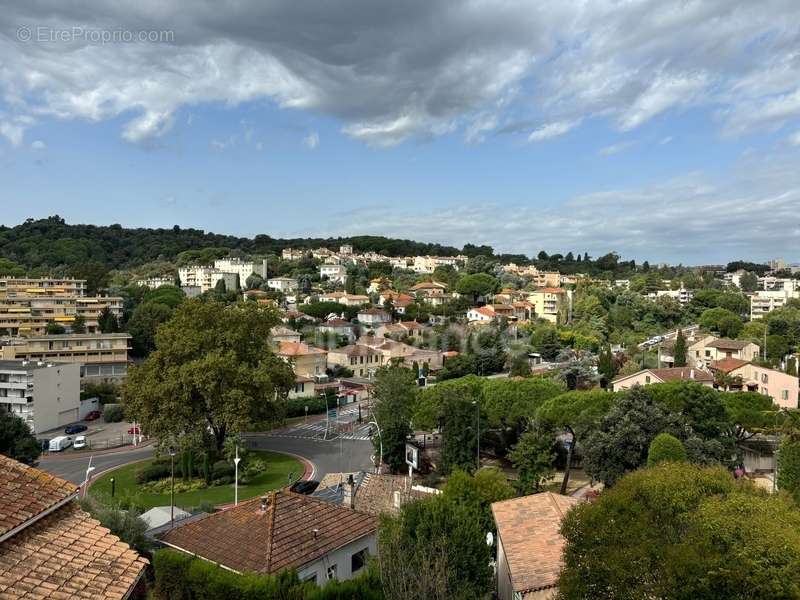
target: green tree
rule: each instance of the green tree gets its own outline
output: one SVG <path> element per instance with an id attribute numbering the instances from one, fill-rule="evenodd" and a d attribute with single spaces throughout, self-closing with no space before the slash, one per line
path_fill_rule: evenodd
<path id="1" fill-rule="evenodd" d="M 758 288 L 758 278 L 756 274 L 748 271 L 742 275 L 739 282 L 739 286 L 743 292 L 755 292 Z"/>
<path id="2" fill-rule="evenodd" d="M 85 333 L 86 329 L 85 318 L 81 315 L 77 315 L 74 319 L 72 323 L 70 328 L 72 333 L 79 334 Z"/>
<path id="3" fill-rule="evenodd" d="M 516 483 L 517 492 L 521 495 L 526 495 L 542 491 L 546 482 L 552 479 L 554 472 L 553 465 L 556 455 L 554 448 L 554 438 L 552 432 L 535 426 L 522 434 L 517 443 L 512 449 L 508 456 L 513 466 L 518 472 L 518 479 Z"/>
<path id="4" fill-rule="evenodd" d="M 800 503 L 800 439 L 797 434 L 794 435 L 784 436 L 780 444 L 777 455 L 778 469 L 777 484 L 779 489 L 787 492 L 794 498 L 795 502 Z"/>
<path id="5" fill-rule="evenodd" d="M 173 311 L 169 306 L 160 303 L 148 302 L 139 305 L 134 311 L 126 327 L 132 338 L 132 355 L 139 357 L 146 357 L 155 347 L 155 340 L 158 327 L 169 320 Z"/>
<path id="6" fill-rule="evenodd" d="M 634 388 L 619 398 L 606 416 L 601 420 L 600 427 L 589 434 L 584 441 L 584 467 L 587 472 L 601 481 L 607 486 L 611 486 L 623 475 L 646 464 L 648 449 L 651 442 L 659 433 L 666 432 L 682 438 L 687 437 L 687 427 L 677 415 L 666 410 L 654 402 L 645 388 Z"/>
<path id="7" fill-rule="evenodd" d="M 229 306 L 211 301 L 187 300 L 177 308 L 171 319 L 157 330 L 154 350 L 142 364 L 130 369 L 123 395 L 126 414 L 142 423 L 144 429 L 163 441 L 186 434 L 193 434 L 201 438 L 210 436 L 213 448 L 221 450 L 227 436 L 243 431 L 257 422 L 274 420 L 282 416 L 288 392 L 294 385 L 295 376 L 290 366 L 274 354 L 270 346 L 270 331 L 279 321 L 276 310 L 251 303 L 241 303 Z"/>
<path id="8" fill-rule="evenodd" d="M 412 432 L 410 424 L 413 407 L 417 391 L 415 375 L 411 370 L 399 365 L 391 365 L 377 370 L 373 395 L 374 401 L 373 412 L 375 420 L 380 428 L 380 436 L 374 435 L 372 439 L 376 454 L 378 457 L 382 442 L 383 460 L 395 474 L 405 468 L 405 444 Z"/>
<path id="9" fill-rule="evenodd" d="M 110 310 L 108 306 L 105 306 L 98 317 L 98 327 L 102 333 L 113 333 L 119 331 L 119 323 L 115 314 Z"/>
<path id="10" fill-rule="evenodd" d="M 60 335 L 65 333 L 65 328 L 61 325 L 53 321 L 49 321 L 45 326 L 45 333 L 48 335 Z"/>
<path id="11" fill-rule="evenodd" d="M 603 598 L 658 598 L 669 600 L 724 598 L 742 600 L 754 598 L 793 598 L 800 587 L 800 515 L 792 503 L 781 497 L 766 495 L 746 481 L 735 482 L 728 471 L 721 468 L 702 468 L 688 464 L 666 463 L 625 476 L 613 489 L 607 490 L 594 502 L 580 504 L 567 513 L 560 529 L 566 540 L 563 570 L 559 579 L 559 597 L 564 599 Z"/>
<path id="12" fill-rule="evenodd" d="M 649 446 L 647 460 L 647 465 L 651 467 L 663 462 L 686 462 L 688 459 L 686 450 L 681 441 L 675 437 L 667 433 L 661 433 L 655 437 Z"/>
<path id="13" fill-rule="evenodd" d="M 598 360 L 598 371 L 601 376 L 601 386 L 606 389 L 616 374 L 616 367 L 610 345 L 606 344 L 601 351 Z"/>
<path id="14" fill-rule="evenodd" d="M 682 330 L 679 328 L 675 341 L 673 350 L 674 366 L 677 367 L 685 367 L 687 364 L 687 346 L 685 337 Z"/>
<path id="15" fill-rule="evenodd" d="M 705 330 L 718 332 L 724 337 L 735 338 L 739 333 L 743 327 L 743 323 L 740 317 L 735 313 L 727 309 L 718 307 L 705 310 L 700 317 L 699 324 Z"/>
<path id="16" fill-rule="evenodd" d="M 531 377 L 531 368 L 527 358 L 524 354 L 516 354 L 510 359 L 509 372 L 509 377 Z"/>
<path id="17" fill-rule="evenodd" d="M 461 294 L 472 297 L 473 302 L 477 302 L 478 297 L 483 296 L 485 297 L 496 292 L 499 288 L 499 282 L 492 276 L 486 273 L 479 272 L 461 277 L 456 287 L 456 291 Z"/>
<path id="18" fill-rule="evenodd" d="M 791 350 L 790 344 L 784 336 L 778 335 L 768 335 L 766 341 L 766 358 L 771 364 L 776 365 L 780 363 L 783 359 Z"/>
<path id="19" fill-rule="evenodd" d="M 0 410 L 0 453 L 8 457 L 29 465 L 35 464 L 41 454 L 41 448 L 27 424 L 18 416 L 4 410 Z"/>

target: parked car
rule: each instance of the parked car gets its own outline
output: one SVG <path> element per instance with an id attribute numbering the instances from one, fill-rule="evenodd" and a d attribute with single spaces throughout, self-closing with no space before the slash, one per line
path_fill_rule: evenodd
<path id="1" fill-rule="evenodd" d="M 85 425 L 81 424 L 73 424 L 75 425 L 70 425 L 65 428 L 64 433 L 68 435 L 77 434 L 75 433 L 80 433 L 87 430 L 89 428 Z"/>
<path id="2" fill-rule="evenodd" d="M 315 480 L 302 480 L 298 481 L 291 485 L 290 490 L 294 492 L 307 495 L 313 493 L 318 487 L 320 482 Z"/>
<path id="3" fill-rule="evenodd" d="M 88 413 L 84 418 L 85 421 L 92 421 L 97 419 L 100 418 L 101 414 L 99 410 L 93 410 Z"/>
<path id="4" fill-rule="evenodd" d="M 73 444 L 73 448 L 77 450 L 80 449 L 86 448 L 87 446 L 86 440 L 85 436 L 81 435 L 76 437 Z"/>
<path id="5" fill-rule="evenodd" d="M 72 438 L 68 436 L 58 436 L 58 437 L 51 439 L 49 443 L 49 452 L 58 452 L 63 450 L 67 448 L 72 445 Z"/>
<path id="6" fill-rule="evenodd" d="M 141 433 L 140 429 L 138 426 L 134 427 L 132 425 L 126 432 L 130 435 L 140 435 Z"/>

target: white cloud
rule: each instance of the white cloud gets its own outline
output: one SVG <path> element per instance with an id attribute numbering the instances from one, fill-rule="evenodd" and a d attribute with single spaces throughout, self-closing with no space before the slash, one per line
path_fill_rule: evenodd
<path id="1" fill-rule="evenodd" d="M 542 198 L 532 199 L 531 206 L 511 205 L 501 202 L 472 205 L 457 203 L 437 210 L 438 219 L 419 221 L 414 210 L 398 211 L 381 206 L 363 207 L 334 215 L 317 234 L 353 235 L 366 233 L 363 223 L 369 223 L 369 233 L 403 237 L 413 230 L 415 239 L 461 246 L 465 243 L 488 244 L 503 252 L 522 252 L 532 255 L 543 249 L 549 252 L 586 251 L 595 256 L 613 251 L 639 259 L 681 261 L 690 264 L 706 261 L 725 262 L 738 257 L 755 260 L 784 255 L 787 249 L 800 245 L 800 224 L 796 208 L 800 203 L 800 174 L 793 156 L 781 157 L 767 156 L 746 160 L 733 171 L 737 174 L 713 178 L 697 173 L 633 188 L 624 188 L 577 196 L 557 207 L 542 209 Z M 302 235 L 312 235 L 311 231 L 303 230 Z"/>
<path id="2" fill-rule="evenodd" d="M 796 131 L 788 137 L 788 141 L 791 145 L 796 146 L 800 146 L 800 130 Z"/>
<path id="3" fill-rule="evenodd" d="M 319 136 L 317 132 L 312 132 L 305 136 L 303 140 L 303 144 L 309 149 L 313 150 L 317 148 L 320 144 L 320 140 Z"/>
<path id="4" fill-rule="evenodd" d="M 667 136 L 663 138 L 657 143 L 660 145 L 666 145 L 672 142 L 673 141 L 673 137 L 671 136 Z"/>
<path id="5" fill-rule="evenodd" d="M 41 140 L 36 140 L 31 143 L 31 149 L 37 151 L 42 151 L 46 149 L 47 147 L 45 142 Z"/>
<path id="6" fill-rule="evenodd" d="M 624 151 L 636 144 L 636 141 L 625 141 L 617 143 L 602 148 L 598 151 L 598 155 L 603 156 L 610 156 Z"/>
<path id="7" fill-rule="evenodd" d="M 565 134 L 579 125 L 580 121 L 576 120 L 570 121 L 558 121 L 546 124 L 531 132 L 528 137 L 528 142 L 536 142 L 548 140 Z"/>
<path id="8" fill-rule="evenodd" d="M 129 4 L 99 0 L 88 10 L 56 0 L 5 5 L 0 30 L 0 103 L 5 113 L 0 124 L 0 134 L 19 145 L 26 126 L 18 118 L 84 119 L 93 122 L 123 117 L 122 138 L 136 144 L 168 133 L 178 110 L 204 103 L 238 104 L 267 98 L 281 108 L 308 110 L 338 119 L 343 132 L 376 147 L 392 146 L 412 137 L 426 138 L 461 129 L 466 142 L 479 141 L 487 132 L 512 121 L 545 123 L 529 137 L 538 142 L 564 134 L 564 125 L 600 117 L 628 132 L 667 112 L 697 107 L 717 111 L 721 129 L 727 136 L 773 130 L 800 118 L 800 32 L 792 25 L 800 20 L 800 4 L 795 0 L 689 0 L 678 3 L 655 0 L 533 3 L 523 0 L 499 3 L 483 1 L 398 3 L 377 12 L 368 0 L 318 4 L 313 11 L 293 0 L 241 0 L 235 13 L 217 10 L 212 4 L 163 0 L 159 3 Z M 20 27 L 41 25 L 70 31 L 71 27 L 174 31 L 173 41 L 162 43 L 19 43 L 14 32 Z"/>

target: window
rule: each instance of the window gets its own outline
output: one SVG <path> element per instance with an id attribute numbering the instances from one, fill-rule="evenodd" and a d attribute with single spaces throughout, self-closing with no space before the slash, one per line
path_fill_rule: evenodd
<path id="1" fill-rule="evenodd" d="M 781 393 L 781 399 L 785 401 L 788 400 L 789 396 L 789 391 L 787 390 L 782 390 Z"/>
<path id="2" fill-rule="evenodd" d="M 317 581 L 317 574 L 318 573 L 314 572 L 302 579 L 303 582 L 312 582 L 316 583 Z"/>
<path id="3" fill-rule="evenodd" d="M 768 375 L 765 373 L 763 373 L 761 377 L 762 384 L 763 383 L 768 383 Z"/>
<path id="4" fill-rule="evenodd" d="M 645 382 L 646 384 L 650 384 L 651 382 L 651 378 L 648 374 L 646 377 L 645 375 Z"/>
<path id="5" fill-rule="evenodd" d="M 353 554 L 351 558 L 351 573 L 355 573 L 361 569 L 365 566 L 368 555 L 368 548 L 365 548 Z"/>
<path id="6" fill-rule="evenodd" d="M 329 580 L 336 579 L 337 573 L 337 565 L 335 564 L 331 564 L 327 569 L 327 580 Z"/>

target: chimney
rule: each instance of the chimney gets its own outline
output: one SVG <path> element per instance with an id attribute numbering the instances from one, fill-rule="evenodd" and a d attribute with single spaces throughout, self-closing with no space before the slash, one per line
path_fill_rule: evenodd
<path id="1" fill-rule="evenodd" d="M 690 369 L 690 373 L 689 375 L 690 379 L 695 379 L 695 373 L 694 369 Z"/>
<path id="2" fill-rule="evenodd" d="M 269 500 L 270 502 L 269 496 L 265 495 L 261 497 L 260 510 L 263 514 L 264 513 L 266 512 L 269 505 Z"/>
<path id="3" fill-rule="evenodd" d="M 353 508 L 354 492 L 354 481 L 353 476 L 351 473 L 343 486 L 343 505 L 349 508 Z"/>

